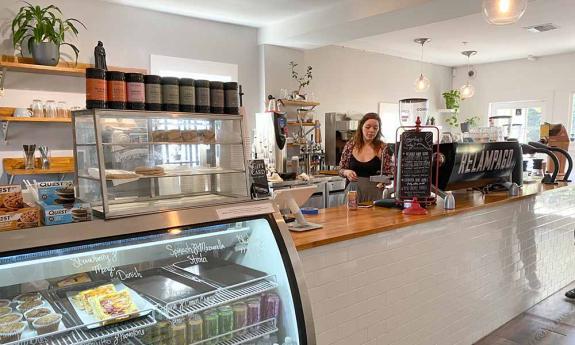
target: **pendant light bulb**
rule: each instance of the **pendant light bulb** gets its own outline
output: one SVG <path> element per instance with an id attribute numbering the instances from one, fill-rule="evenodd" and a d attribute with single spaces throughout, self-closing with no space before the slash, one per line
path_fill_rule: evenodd
<path id="1" fill-rule="evenodd" d="M 473 97 L 475 93 L 475 89 L 470 83 L 469 78 L 466 83 L 461 87 L 460 88 L 460 95 L 462 100 L 467 99 Z M 469 50 L 471 51 L 464 51 L 461 53 L 467 57 L 467 71 L 468 71 L 467 75 L 469 76 L 470 66 L 470 57 L 477 54 L 477 51 L 473 51 Z"/>
<path id="2" fill-rule="evenodd" d="M 475 88 L 468 82 L 460 88 L 460 95 L 462 99 L 467 99 L 473 97 L 475 93 Z"/>
<path id="3" fill-rule="evenodd" d="M 414 84 L 415 86 L 415 91 L 418 92 L 426 92 L 430 87 L 430 80 L 426 77 L 423 74 L 423 50 L 424 44 L 432 40 L 429 38 L 418 38 L 414 40 L 414 42 L 421 45 L 420 71 L 420 76 L 416 79 Z"/>
<path id="4" fill-rule="evenodd" d="M 420 76 L 416 79 L 415 84 L 415 88 L 416 92 L 423 92 L 427 91 L 430 87 L 430 80 L 422 74 L 420 74 Z"/>
<path id="5" fill-rule="evenodd" d="M 483 0 L 483 13 L 488 23 L 495 25 L 505 25 L 515 23 L 523 16 L 527 7 L 528 0 Z"/>

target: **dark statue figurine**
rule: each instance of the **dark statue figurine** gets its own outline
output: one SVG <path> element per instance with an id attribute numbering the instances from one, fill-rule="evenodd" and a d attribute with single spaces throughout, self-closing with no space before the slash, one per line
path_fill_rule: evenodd
<path id="1" fill-rule="evenodd" d="M 103 43 L 99 40 L 98 43 L 94 50 L 95 60 L 95 68 L 107 70 L 106 57 L 105 48 L 103 47 Z"/>

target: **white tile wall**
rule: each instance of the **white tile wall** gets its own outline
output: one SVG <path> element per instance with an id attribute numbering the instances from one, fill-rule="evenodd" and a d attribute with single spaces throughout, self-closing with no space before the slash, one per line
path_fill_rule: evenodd
<path id="1" fill-rule="evenodd" d="M 490 207 L 423 224 L 307 250 L 300 251 L 311 299 L 318 345 L 468 345 L 473 343 L 575 279 L 575 249 L 574 242 L 575 216 L 575 187 L 566 187 L 534 197 L 496 207 Z M 541 287 L 537 289 L 530 288 L 528 279 L 540 279 Z"/>

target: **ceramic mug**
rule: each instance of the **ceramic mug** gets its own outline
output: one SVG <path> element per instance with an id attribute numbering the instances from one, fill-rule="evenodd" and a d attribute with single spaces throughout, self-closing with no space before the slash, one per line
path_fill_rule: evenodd
<path id="1" fill-rule="evenodd" d="M 32 115 L 32 111 L 26 108 L 15 108 L 13 116 L 16 117 L 31 117 Z"/>

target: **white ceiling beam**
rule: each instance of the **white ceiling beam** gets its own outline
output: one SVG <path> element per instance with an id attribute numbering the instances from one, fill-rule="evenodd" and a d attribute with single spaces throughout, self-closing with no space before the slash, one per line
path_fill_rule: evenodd
<path id="1" fill-rule="evenodd" d="M 259 29 L 259 44 L 271 44 L 303 49 L 314 48 L 408 28 L 451 19 L 481 12 L 481 0 L 355 0 L 347 2 L 340 3 L 330 8 L 301 15 Z"/>

